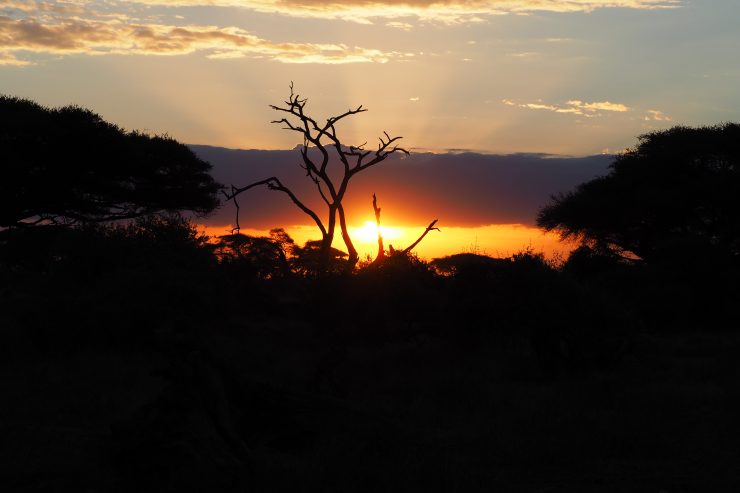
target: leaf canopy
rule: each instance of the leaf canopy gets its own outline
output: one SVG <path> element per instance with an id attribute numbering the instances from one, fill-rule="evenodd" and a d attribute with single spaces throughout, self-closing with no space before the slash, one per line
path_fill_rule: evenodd
<path id="1" fill-rule="evenodd" d="M 209 174 L 212 165 L 200 159 L 186 146 L 167 136 L 152 136 L 136 131 L 128 132 L 86 109 L 75 106 L 50 109 L 29 100 L 0 95 L 0 174 L 0 228 L 53 222 L 66 223 L 128 219 L 165 211 L 170 212 L 187 210 L 200 214 L 208 213 L 218 205 L 217 192 L 221 187 Z"/>

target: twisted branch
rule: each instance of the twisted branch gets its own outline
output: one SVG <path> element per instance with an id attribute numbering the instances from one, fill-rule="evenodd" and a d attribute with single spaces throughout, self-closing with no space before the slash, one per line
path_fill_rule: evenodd
<path id="1" fill-rule="evenodd" d="M 326 235 L 326 229 L 321 220 L 316 213 L 302 203 L 290 189 L 282 184 L 280 180 L 276 177 L 272 177 L 255 182 L 244 187 L 234 187 L 233 184 L 231 194 L 224 192 L 227 200 L 234 200 L 236 196 L 252 188 L 262 185 L 266 185 L 268 189 L 282 192 L 288 195 L 292 202 L 301 210 L 312 218 L 319 228 L 323 235 Z M 237 206 L 237 215 L 239 210 Z M 238 217 L 237 219 L 237 226 L 238 224 Z"/>
<path id="2" fill-rule="evenodd" d="M 438 221 L 438 219 L 435 219 L 428 225 L 426 229 L 418 239 L 411 245 L 403 250 L 404 255 L 410 253 L 424 238 L 430 231 L 435 230 L 440 231 L 440 229 L 434 226 Z"/>

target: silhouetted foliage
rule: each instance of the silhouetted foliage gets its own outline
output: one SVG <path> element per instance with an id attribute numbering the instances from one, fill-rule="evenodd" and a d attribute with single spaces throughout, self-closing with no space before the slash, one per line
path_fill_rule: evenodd
<path id="1" fill-rule="evenodd" d="M 327 252 L 325 252 L 322 240 L 309 240 L 301 247 L 295 246 L 292 250 L 293 257 L 291 260 L 291 264 L 295 272 L 305 276 L 310 276 L 322 273 L 338 273 L 346 270 L 346 260 L 348 254 L 331 246 Z"/>
<path id="2" fill-rule="evenodd" d="M 47 225 L 30 228 L 14 228 L 3 231 L 0 235 L 0 263 L 15 269 L 49 272 L 67 272 L 75 276 L 87 271 L 92 276 L 100 276 L 112 271 L 128 271 L 140 269 L 153 271 L 185 269 L 198 265 L 209 265 L 215 262 L 206 236 L 200 233 L 188 219 L 178 214 L 163 214 L 139 217 L 128 223 L 106 225 L 93 223 L 71 227 L 55 225 Z"/>
<path id="3" fill-rule="evenodd" d="M 611 250 L 607 249 L 603 250 L 598 250 L 588 245 L 581 245 L 570 253 L 566 261 L 563 265 L 563 271 L 581 280 L 610 275 L 632 264 L 629 260 L 626 260 Z"/>
<path id="4" fill-rule="evenodd" d="M 203 214 L 211 211 L 219 204 L 216 195 L 221 186 L 209 176 L 210 165 L 196 157 L 190 149 L 167 136 L 150 136 L 140 132 L 127 132 L 89 110 L 74 106 L 50 109 L 28 100 L 0 95 L 0 148 L 2 152 L 0 190 L 0 227 L 129 219 L 166 211 L 188 210 Z"/>
<path id="5" fill-rule="evenodd" d="M 485 255 L 470 253 L 460 253 L 434 259 L 430 264 L 436 271 L 442 275 L 452 275 L 457 277 L 464 276 L 484 276 L 490 268 L 494 268 L 506 260 L 493 258 Z"/>
<path id="6" fill-rule="evenodd" d="M 720 126 L 693 128 L 679 126 L 642 135 L 637 146 L 616 158 L 608 175 L 580 185 L 575 191 L 555 197 L 552 203 L 541 210 L 538 217 L 538 225 L 548 230 L 558 230 L 565 238 L 579 238 L 599 249 L 607 249 L 620 254 L 636 256 L 648 262 L 684 262 L 690 258 L 717 264 L 737 259 L 740 252 L 740 165 L 740 124 L 728 123 Z"/>
<path id="7" fill-rule="evenodd" d="M 548 378 L 566 372 L 581 372 L 612 367 L 620 362 L 628 344 L 633 322 L 618 303 L 596 289 L 590 289 L 562 271 L 541 254 L 528 249 L 507 258 L 494 258 L 473 254 L 459 254 L 433 260 L 432 265 L 446 277 L 449 306 L 445 309 L 457 319 L 449 321 L 451 328 L 456 323 L 465 330 L 459 330 L 459 336 L 480 338 L 493 337 L 508 345 L 524 340 L 532 352 L 540 374 Z"/>
<path id="8" fill-rule="evenodd" d="M 216 254 L 223 265 L 231 271 L 239 270 L 240 274 L 249 277 L 257 277 L 263 279 L 272 279 L 278 277 L 285 277 L 291 273 L 291 267 L 287 258 L 293 254 L 294 242 L 283 229 L 272 229 L 269 237 L 257 237 L 236 233 L 219 237 L 219 242 L 216 246 Z"/>

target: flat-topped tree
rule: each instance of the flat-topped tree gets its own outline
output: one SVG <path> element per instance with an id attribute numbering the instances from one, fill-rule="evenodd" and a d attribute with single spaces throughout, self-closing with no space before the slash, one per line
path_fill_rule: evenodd
<path id="1" fill-rule="evenodd" d="M 721 262 L 736 263 L 740 255 L 740 123 L 726 123 L 720 125 L 696 128 L 680 126 L 641 135 L 636 146 L 617 156 L 606 176 L 599 177 L 580 185 L 573 191 L 553 197 L 552 202 L 540 210 L 537 220 L 539 226 L 549 231 L 559 231 L 564 238 L 581 240 L 585 244 L 607 252 L 650 263 L 663 263 L 686 266 L 688 262 L 712 263 L 719 266 Z"/>
<path id="2" fill-rule="evenodd" d="M 306 176 L 314 182 L 321 198 L 328 210 L 325 223 L 315 211 L 308 207 L 287 187 L 276 176 L 252 183 L 243 187 L 232 186 L 230 193 L 224 192 L 228 200 L 233 200 L 238 209 L 236 198 L 240 193 L 261 185 L 286 194 L 296 206 L 309 216 L 316 224 L 322 235 L 320 254 L 322 265 L 327 265 L 335 233 L 338 217 L 341 234 L 348 252 L 347 266 L 352 269 L 360 259 L 348 232 L 345 212 L 342 203 L 347 191 L 350 180 L 357 174 L 383 161 L 389 156 L 398 152 L 408 155 L 408 151 L 396 144 L 402 137 L 391 137 L 386 131 L 379 139 L 377 149 L 366 151 L 365 144 L 345 146 L 337 133 L 336 125 L 345 118 L 367 111 L 362 105 L 338 115 L 327 118 L 325 123 L 319 123 L 305 112 L 307 99 L 302 99 L 295 93 L 291 82 L 289 99 L 281 106 L 270 105 L 271 108 L 287 115 L 271 123 L 282 124 L 284 129 L 301 134 L 304 143 L 300 151 L 302 161 L 300 166 L 306 172 Z M 340 179 L 332 179 L 329 174 L 330 158 L 330 150 L 338 159 L 339 173 Z M 318 156 L 313 156 L 308 152 L 312 146 L 319 152 Z"/>
<path id="3" fill-rule="evenodd" d="M 147 215 L 187 210 L 203 214 L 210 212 L 218 205 L 218 191 L 221 187 L 209 174 L 212 165 L 200 159 L 186 146 L 166 136 L 152 136 L 139 132 L 127 132 L 89 110 L 75 106 L 48 108 L 29 100 L 0 95 L 0 173 L 0 228 L 17 228 L 48 224 L 71 224 L 131 219 Z"/>

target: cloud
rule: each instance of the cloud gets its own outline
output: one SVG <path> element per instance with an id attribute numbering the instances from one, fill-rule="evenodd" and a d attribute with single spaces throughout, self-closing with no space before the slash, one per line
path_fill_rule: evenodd
<path id="1" fill-rule="evenodd" d="M 302 0 L 136 0 L 139 4 L 177 6 L 214 6 L 246 8 L 257 11 L 299 17 L 308 17 L 330 19 L 339 19 L 363 23 L 371 23 L 374 19 L 386 18 L 414 17 L 423 20 L 451 23 L 480 21 L 484 17 L 512 13 L 523 14 L 539 11 L 562 12 L 589 12 L 601 8 L 613 8 L 652 9 L 678 7 L 682 4 L 682 0 L 414 0 L 398 1 L 346 0 L 342 1 Z"/>
<path id="2" fill-rule="evenodd" d="M 607 101 L 597 102 L 586 102 L 579 100 L 569 100 L 563 105 L 548 104 L 541 101 L 530 103 L 518 103 L 508 99 L 503 99 L 502 103 L 509 106 L 517 107 L 534 110 L 545 110 L 558 113 L 571 114 L 588 117 L 600 116 L 600 111 L 623 113 L 632 110 L 624 104 Z"/>
<path id="3" fill-rule="evenodd" d="M 18 59 L 13 53 L 0 51 L 0 66 L 27 66 L 32 64 L 31 62 L 24 60 Z"/>
<path id="4" fill-rule="evenodd" d="M 386 26 L 406 31 L 410 31 L 413 27 L 413 25 L 409 23 L 405 22 L 394 21 L 386 22 Z"/>
<path id="5" fill-rule="evenodd" d="M 609 101 L 591 102 L 586 102 L 579 100 L 570 100 L 563 104 L 551 104 L 540 101 L 529 103 L 521 103 L 508 99 L 500 100 L 504 105 L 531 110 L 541 110 L 564 114 L 570 114 L 588 118 L 592 118 L 602 116 L 602 112 L 619 113 L 630 113 L 633 115 L 636 110 L 621 103 L 614 103 Z M 635 117 L 647 121 L 654 121 L 669 122 L 673 120 L 660 110 L 652 109 L 648 109 L 642 117 Z"/>
<path id="6" fill-rule="evenodd" d="M 603 111 L 620 112 L 626 112 L 631 109 L 623 104 L 617 103 L 613 103 L 608 101 L 588 103 L 578 100 L 572 100 L 567 102 L 568 106 L 587 112 L 593 112 L 601 110 Z"/>
<path id="7" fill-rule="evenodd" d="M 63 17 L 40 20 L 31 17 L 16 19 L 6 16 L 0 16 L 0 64 L 11 65 L 29 64 L 17 55 L 25 52 L 49 54 L 84 54 L 93 55 L 110 54 L 183 55 L 202 51 L 212 58 L 265 57 L 285 63 L 307 63 L 330 64 L 377 62 L 384 63 L 401 54 L 339 44 L 275 42 L 257 36 L 240 28 L 193 25 L 179 26 L 149 23 L 126 22 L 119 19 L 104 20 Z"/>
<path id="8" fill-rule="evenodd" d="M 9 11 L 17 11 L 36 14 L 44 12 L 60 14 L 82 14 L 85 10 L 81 2 L 67 1 L 63 0 L 59 1 L 27 0 L 0 0 L 0 10 Z"/>
<path id="9" fill-rule="evenodd" d="M 371 199 L 376 192 L 384 210 L 394 214 L 406 224 L 427 224 L 431 217 L 437 217 L 449 226 L 478 226 L 492 224 L 522 224 L 533 225 L 538 209 L 548 203 L 552 194 L 569 191 L 582 182 L 607 173 L 613 156 L 598 156 L 575 158 L 533 154 L 487 155 L 461 150 L 441 154 L 413 153 L 407 159 L 393 156 L 380 165 L 356 176 L 349 188 L 344 205 L 349 218 L 372 216 Z M 221 183 L 240 186 L 275 175 L 308 205 L 316 210 L 325 210 L 314 184 L 300 168 L 301 158 L 297 151 L 234 150 L 205 146 L 190 146 L 199 156 L 213 164 L 213 175 Z M 241 226 L 259 229 L 300 224 L 311 224 L 311 220 L 283 195 L 261 188 L 248 192 L 241 200 Z M 234 222 L 234 208 L 228 204 L 208 219 L 210 225 L 223 225 Z M 340 165 L 333 160 L 329 166 Z"/>
<path id="10" fill-rule="evenodd" d="M 116 0 L 95 1 L 76 0 L 0 0 L 0 65 L 27 65 L 31 63 L 27 54 L 135 54 L 178 55 L 200 52 L 213 59 L 231 59 L 249 57 L 269 58 L 284 63 L 309 63 L 326 64 L 386 62 L 393 58 L 403 59 L 402 54 L 342 44 L 294 43 L 274 42 L 239 28 L 203 25 L 191 21 L 190 25 L 169 25 L 161 21 L 164 16 L 153 11 L 152 6 L 167 7 L 176 22 L 185 21 L 177 7 L 229 7 L 296 17 L 338 19 L 368 24 L 382 20 L 386 27 L 408 30 L 413 28 L 412 19 L 445 23 L 478 22 L 489 16 L 510 13 L 524 13 L 532 11 L 585 12 L 607 7 L 622 7 L 640 9 L 666 8 L 681 5 L 679 0 L 418 0 L 395 1 L 349 0 L 344 1 L 294 0 Z"/>
<path id="11" fill-rule="evenodd" d="M 644 118 L 645 121 L 672 121 L 672 119 L 659 110 L 648 110 L 646 115 Z"/>

